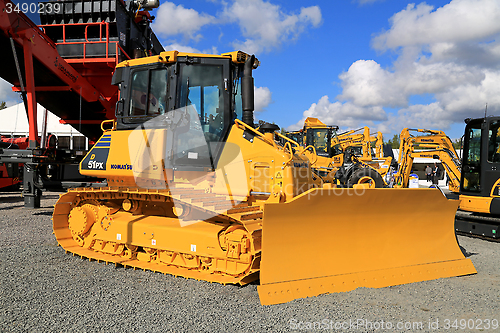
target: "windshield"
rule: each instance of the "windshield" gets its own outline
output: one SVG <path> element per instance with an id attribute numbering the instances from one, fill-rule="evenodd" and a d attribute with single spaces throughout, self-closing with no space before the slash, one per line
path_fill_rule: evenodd
<path id="1" fill-rule="evenodd" d="M 323 128 L 319 129 L 309 129 L 307 132 L 307 146 L 312 145 L 315 149 L 317 155 L 324 156 L 328 156 L 329 146 L 330 142 L 329 141 L 329 132 L 327 128 Z"/>
<path id="2" fill-rule="evenodd" d="M 181 108 L 187 106 L 191 106 L 190 110 L 195 114 L 190 114 L 191 118 L 191 129 L 198 127 L 204 133 L 205 137 L 208 142 L 216 142 L 220 141 L 224 128 L 224 98 L 223 94 L 224 86 L 222 65 L 185 65 L 181 67 L 180 92 L 178 104 Z"/>
<path id="3" fill-rule="evenodd" d="M 300 133 L 290 133 L 289 136 L 289 138 L 293 140 L 299 144 L 299 145 L 303 145 L 302 138 L 302 134 Z"/>
<path id="4" fill-rule="evenodd" d="M 481 153 L 481 122 L 478 122 L 468 127 L 465 136 L 465 143 L 463 156 L 464 162 L 463 169 L 463 189 L 467 191 L 480 192 L 480 175 Z"/>
<path id="5" fill-rule="evenodd" d="M 489 131 L 488 152 L 488 161 L 496 163 L 500 162 L 500 121 L 492 121 L 489 127 Z"/>

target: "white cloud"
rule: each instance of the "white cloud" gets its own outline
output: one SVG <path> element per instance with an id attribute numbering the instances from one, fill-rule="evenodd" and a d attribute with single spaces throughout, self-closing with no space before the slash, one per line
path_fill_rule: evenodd
<path id="1" fill-rule="evenodd" d="M 410 96 L 423 94 L 440 93 L 467 82 L 471 84 L 479 84 L 485 77 L 484 73 L 477 68 L 453 63 L 428 63 L 413 61 L 403 62 L 398 64 L 395 71 L 390 71 L 382 68 L 379 64 L 372 60 L 359 60 L 352 64 L 347 72 L 342 73 L 339 77 L 342 81 L 343 92 L 338 98 L 342 100 L 348 100 L 359 106 L 372 106 L 403 107 L 407 105 Z"/>
<path id="2" fill-rule="evenodd" d="M 212 23 L 215 21 L 215 17 L 204 13 L 200 13 L 193 9 L 186 8 L 181 5 L 176 5 L 171 2 L 165 2 L 160 5 L 157 12 L 157 16 L 152 26 L 153 31 L 160 36 L 165 36 L 182 35 L 186 38 L 189 38 L 194 40 L 198 40 L 203 36 L 197 32 L 204 26 Z"/>
<path id="3" fill-rule="evenodd" d="M 166 50 L 175 50 L 180 52 L 191 53 L 212 54 L 219 54 L 217 47 L 213 46 L 209 49 L 201 50 L 201 51 L 197 49 L 187 45 L 183 45 L 175 42 L 167 45 L 163 45 Z"/>
<path id="4" fill-rule="evenodd" d="M 186 8 L 182 5 L 176 5 L 171 2 L 165 2 L 160 5 L 152 28 L 159 37 L 172 37 L 181 35 L 184 39 L 184 45 L 187 41 L 198 42 L 203 36 L 200 32 L 207 25 L 218 25 L 223 26 L 235 22 L 239 27 L 244 41 L 236 40 L 231 42 L 233 48 L 243 50 L 249 53 L 263 53 L 279 47 L 284 43 L 297 39 L 309 26 L 318 27 L 322 21 L 321 9 L 317 6 L 303 7 L 296 13 L 286 13 L 279 6 L 263 0 L 233 0 L 229 5 L 226 1 L 214 2 L 215 6 L 219 4 L 223 6 L 216 16 L 202 13 L 190 8 Z M 179 44 L 176 40 L 167 43 Z M 219 41 L 224 35 L 221 30 Z"/>
<path id="5" fill-rule="evenodd" d="M 279 46 L 284 43 L 294 40 L 309 26 L 317 27 L 321 24 L 322 18 L 321 11 L 318 6 L 302 7 L 298 14 L 290 14 L 286 13 L 278 6 L 266 1 L 260 0 L 247 1 L 241 0 L 235 0 L 231 5 L 225 8 L 221 18 L 230 22 L 236 22 L 240 28 L 245 41 L 237 41 L 233 42 L 233 47 L 251 53 L 260 53 L 268 51 Z"/>
<path id="6" fill-rule="evenodd" d="M 287 128 L 289 130 L 296 130 L 303 127 L 304 122 L 307 117 L 315 117 L 320 119 L 324 123 L 330 125 L 336 125 L 342 128 L 358 128 L 362 122 L 366 122 L 383 121 L 388 119 L 385 111 L 380 106 L 362 107 L 350 102 L 342 103 L 338 101 L 331 103 L 329 100 L 328 96 L 323 96 L 317 103 L 313 103 L 309 109 L 303 112 L 303 117 L 295 124 Z"/>
<path id="7" fill-rule="evenodd" d="M 496 114 L 500 113 L 500 91 L 499 87 L 500 77 L 500 71 L 492 71 L 486 70 L 484 79 L 480 82 L 476 84 L 472 83 L 466 83 L 454 87 L 448 91 L 435 95 L 447 112 L 447 118 L 451 121 L 461 121 L 467 117 L 482 117 L 484 114 L 485 105 L 488 104 L 488 114 Z"/>
<path id="8" fill-rule="evenodd" d="M 167 50 L 175 50 L 180 52 L 193 53 L 201 53 L 201 51 L 192 47 L 186 45 L 182 45 L 178 43 L 172 43 L 168 45 L 164 45 L 164 48 Z"/>
<path id="9" fill-rule="evenodd" d="M 264 111 L 267 106 L 272 103 L 272 94 L 268 87 L 254 87 L 254 107 L 256 112 L 263 111 Z"/>
<path id="10" fill-rule="evenodd" d="M 484 115 L 485 104 L 488 103 L 488 114 L 500 113 L 500 61 L 500 0 L 453 0 L 448 4 L 435 10 L 432 6 L 422 3 L 417 5 L 411 4 L 391 18 L 391 29 L 375 36 L 372 40 L 372 47 L 383 52 L 389 50 L 394 51 L 397 57 L 390 68 L 384 68 L 374 60 L 359 60 L 353 63 L 347 71 L 340 74 L 342 93 L 337 97 L 341 102 L 330 103 L 327 96 L 322 97 L 318 103 L 313 103 L 303 116 L 315 116 L 330 123 L 352 128 L 372 124 L 375 130 L 380 130 L 385 133 L 398 132 L 405 127 L 441 129 L 446 130 L 454 123 L 462 122 L 465 117 L 480 117 Z M 397 113 L 384 116 L 383 108 L 401 108 Z M 431 101 L 427 104 L 409 103 L 420 100 Z"/>
<path id="11" fill-rule="evenodd" d="M 417 5 L 409 3 L 405 9 L 395 14 L 390 20 L 392 25 L 390 29 L 374 38 L 373 43 L 374 48 L 382 50 L 414 45 L 424 45 L 434 43 L 455 43 L 481 40 L 500 33 L 500 2 L 496 0 L 453 0 L 448 4 L 433 11 L 434 7 L 423 3 Z"/>

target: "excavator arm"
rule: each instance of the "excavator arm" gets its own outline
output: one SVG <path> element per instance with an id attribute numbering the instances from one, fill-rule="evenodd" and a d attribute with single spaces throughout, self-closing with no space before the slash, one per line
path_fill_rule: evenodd
<path id="1" fill-rule="evenodd" d="M 442 131 L 419 129 L 412 129 L 404 128 L 400 134 L 399 165 L 399 169 L 395 176 L 395 182 L 394 187 L 408 187 L 408 183 L 413 164 L 414 158 L 422 158 L 439 159 L 445 168 L 450 178 L 450 191 L 459 192 L 460 185 L 461 163 L 457 153 L 449 137 Z M 415 136 L 410 132 L 425 133 L 427 135 Z"/>

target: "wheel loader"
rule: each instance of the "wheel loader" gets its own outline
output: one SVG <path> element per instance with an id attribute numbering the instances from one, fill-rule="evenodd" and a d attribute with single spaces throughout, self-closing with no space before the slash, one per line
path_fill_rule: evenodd
<path id="1" fill-rule="evenodd" d="M 381 133 L 371 136 L 368 127 L 342 133 L 338 133 L 338 126 L 327 126 L 317 118 L 309 117 L 304 121 L 304 126 L 300 133 L 305 147 L 300 151 L 307 156 L 313 169 L 322 177 L 323 181 L 340 185 L 344 187 L 352 187 L 357 184 L 365 184 L 371 187 L 382 187 L 388 185 L 384 178 L 391 169 L 392 157 L 384 157 L 382 152 L 383 142 Z M 297 132 L 293 132 L 285 137 L 279 134 L 281 141 L 290 141 L 292 145 L 301 146 L 300 142 L 295 144 L 292 137 Z M 373 155 L 371 142 L 375 142 L 376 156 Z"/>
<path id="2" fill-rule="evenodd" d="M 205 55 L 168 51 L 155 56 L 130 60 L 117 64 L 112 83 L 120 87 L 120 96 L 116 108 L 116 120 L 102 122 L 103 134 L 79 165 L 82 174 L 107 178 L 108 187 L 71 189 L 59 198 L 54 208 L 53 227 L 58 243 L 67 251 L 85 258 L 205 281 L 244 285 L 260 279 L 258 291 L 263 306 L 326 293 L 348 291 L 360 287 L 375 288 L 476 273 L 471 261 L 464 257 L 455 239 L 453 224 L 457 203 L 449 201 L 434 189 L 402 189 L 336 188 L 331 184 L 323 184 L 314 172 L 308 159 L 288 144 L 281 146 L 274 141 L 274 133 L 280 127 L 268 123 L 255 130 L 253 115 L 254 91 L 252 72 L 260 65 L 256 57 L 239 51 L 220 55 Z"/>

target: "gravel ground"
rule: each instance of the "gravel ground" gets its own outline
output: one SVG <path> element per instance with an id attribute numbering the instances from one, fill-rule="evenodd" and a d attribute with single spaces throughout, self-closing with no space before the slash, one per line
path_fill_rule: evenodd
<path id="1" fill-rule="evenodd" d="M 267 306 L 260 306 L 256 283 L 242 287 L 207 283 L 85 260 L 65 253 L 57 244 L 51 228 L 52 207 L 59 195 L 45 192 L 41 208 L 35 210 L 23 209 L 23 202 L 18 193 L 3 193 L 0 198 L 0 332 L 192 332 L 196 331 L 231 332 L 279 332 L 308 329 L 358 332 L 391 331 L 395 332 L 480 331 L 500 332 L 500 328 L 493 329 L 500 319 L 500 243 L 459 236 L 458 240 L 467 257 L 471 258 L 479 274 L 463 277 L 442 279 L 379 289 L 362 288 L 349 292 L 296 300 L 286 304 Z M 460 329 L 460 325 L 465 323 L 471 328 Z M 456 328 L 452 327 L 456 318 Z"/>

